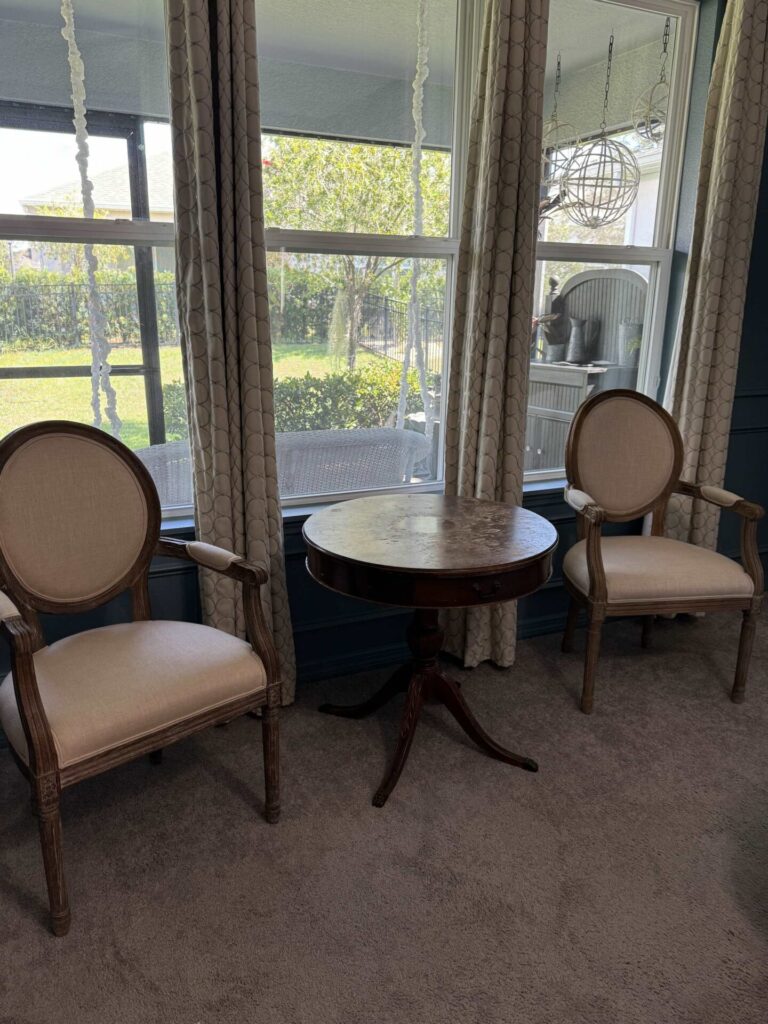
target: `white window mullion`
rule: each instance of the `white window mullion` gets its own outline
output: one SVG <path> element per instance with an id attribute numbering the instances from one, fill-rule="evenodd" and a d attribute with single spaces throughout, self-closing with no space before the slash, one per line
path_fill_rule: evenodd
<path id="1" fill-rule="evenodd" d="M 174 224 L 165 222 L 117 220 L 113 219 L 94 219 L 16 214 L 0 214 L 0 238 L 10 240 L 70 243 L 162 247 L 173 247 L 175 241 Z"/>
<path id="2" fill-rule="evenodd" d="M 266 245 L 268 250 L 301 253 L 324 254 L 383 255 L 396 257 L 447 258 L 455 255 L 458 249 L 458 240 L 445 237 L 378 235 L 358 233 L 343 233 L 269 228 L 266 232 Z"/>
<path id="3" fill-rule="evenodd" d="M 669 252 L 667 248 L 640 246 L 624 246 L 540 241 L 537 246 L 536 253 L 537 260 L 583 263 L 604 263 L 622 265 L 646 265 L 665 259 Z"/>

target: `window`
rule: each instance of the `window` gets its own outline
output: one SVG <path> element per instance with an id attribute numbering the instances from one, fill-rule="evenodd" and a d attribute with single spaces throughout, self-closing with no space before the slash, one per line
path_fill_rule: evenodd
<path id="1" fill-rule="evenodd" d="M 278 468 L 283 502 L 305 502 L 348 493 L 390 488 L 439 486 L 442 475 L 442 430 L 454 259 L 457 251 L 457 183 L 453 168 L 456 96 L 467 94 L 459 19 L 477 13 L 480 4 L 443 0 L 402 0 L 396 7 L 376 0 L 339 0 L 321 5 L 309 0 L 258 0 L 265 201 L 273 343 Z"/>
<path id="2" fill-rule="evenodd" d="M 461 184 L 477 28 L 483 4 L 469 0 L 431 0 L 427 7 L 411 0 L 392 6 L 369 0 L 360 3 L 262 0 L 258 3 L 266 211 L 276 387 L 275 401 L 282 497 L 289 502 L 384 487 L 434 487 L 442 478 L 442 424 Z M 578 404 L 595 388 L 626 386 L 656 392 L 697 7 L 687 0 L 638 0 L 607 4 L 596 0 L 552 0 L 545 100 L 546 125 L 525 468 L 528 481 L 561 476 L 568 425 Z M 614 200 L 623 177 L 594 156 L 601 142 L 632 171 L 630 200 L 611 217 L 587 208 Z M 606 104 L 606 66 L 611 35 L 611 78 Z M 385 444 L 409 451 L 384 459 Z"/>
<path id="3" fill-rule="evenodd" d="M 442 479 L 445 394 L 466 140 L 482 0 L 327 0 L 258 0 L 263 158 L 280 492 L 286 505 L 387 488 L 439 489 Z M 157 480 L 165 509 L 189 509 L 191 479 L 173 271 L 172 177 L 162 2 L 126 0 L 76 5 L 75 39 L 86 69 L 87 162 L 78 164 L 73 119 L 81 99 L 63 36 L 59 0 L 0 0 L 0 147 L 13 158 L 0 161 L 0 433 L 46 415 L 99 423 L 137 450 Z M 561 476 L 567 427 L 579 402 L 598 387 L 631 386 L 652 394 L 657 390 L 697 7 L 693 0 L 552 0 L 545 91 L 545 138 L 525 467 L 529 481 Z M 632 169 L 631 198 L 613 217 L 588 216 L 591 208 L 616 199 L 623 161 Z M 608 175 L 595 150 L 602 145 L 621 155 Z M 606 63 L 612 35 L 611 76 L 606 103 Z M 93 211 L 83 208 L 83 186 L 92 189 Z"/>
<path id="4" fill-rule="evenodd" d="M 540 240 L 538 246 L 525 461 L 527 480 L 557 478 L 563 474 L 564 448 L 570 422 L 580 402 L 596 390 L 628 386 L 656 397 L 670 273 L 673 235 L 698 5 L 682 0 L 638 0 L 606 4 L 597 0 L 552 0 L 550 11 L 542 169 Z M 606 71 L 611 37 L 611 71 L 606 99 Z"/>
<path id="5" fill-rule="evenodd" d="M 191 479 L 174 279 L 172 177 L 162 2 L 151 6 L 132 0 L 113 0 L 97 5 L 75 4 L 75 33 L 63 38 L 60 0 L 43 0 L 22 4 L 0 0 L 0 182 L 0 435 L 36 419 L 67 418 L 102 426 L 137 451 L 156 479 L 165 511 L 190 509 Z M 73 45 L 79 49 L 85 69 L 85 104 L 69 56 Z M 84 114 L 88 137 L 77 139 L 72 121 L 76 114 Z M 92 196 L 92 210 L 85 205 L 84 191 Z"/>

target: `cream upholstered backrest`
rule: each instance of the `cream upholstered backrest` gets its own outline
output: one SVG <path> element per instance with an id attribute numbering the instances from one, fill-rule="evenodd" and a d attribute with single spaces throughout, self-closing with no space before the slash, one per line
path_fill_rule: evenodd
<path id="1" fill-rule="evenodd" d="M 677 426 L 665 410 L 646 396 L 628 390 L 619 389 L 599 393 L 583 403 L 572 422 L 566 449 L 566 473 L 570 484 L 590 495 L 609 515 L 621 519 L 643 515 L 669 494 L 679 478 L 682 462 L 682 443 Z"/>
<path id="2" fill-rule="evenodd" d="M 159 537 L 160 509 L 156 489 L 146 469 L 125 446 L 98 429 L 64 421 L 50 421 L 24 427 L 8 435 L 0 444 L 0 575 L 8 590 L 33 608 L 51 611 L 94 605 L 110 598 L 135 581 L 148 565 Z"/>

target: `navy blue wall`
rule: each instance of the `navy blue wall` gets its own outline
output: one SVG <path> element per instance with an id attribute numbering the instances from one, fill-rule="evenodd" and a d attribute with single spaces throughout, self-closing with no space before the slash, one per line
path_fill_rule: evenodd
<path id="1" fill-rule="evenodd" d="M 768 144 L 763 163 L 763 174 L 752 251 L 738 372 L 729 447 L 726 486 L 768 508 L 768 187 Z M 735 517 L 723 516 L 719 546 L 729 554 L 738 549 L 738 524 L 731 521 Z M 759 542 L 764 565 L 768 563 L 768 517 L 760 523 Z"/>

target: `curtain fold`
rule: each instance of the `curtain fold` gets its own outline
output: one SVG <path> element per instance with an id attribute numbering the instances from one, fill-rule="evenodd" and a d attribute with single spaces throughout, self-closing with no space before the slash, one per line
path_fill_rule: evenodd
<path id="1" fill-rule="evenodd" d="M 665 403 L 681 427 L 685 448 L 682 476 L 690 481 L 721 486 L 724 481 L 755 217 L 762 170 L 768 110 L 768 83 L 767 48 L 768 0 L 729 0 L 718 44 L 708 96 L 693 234 L 680 332 Z M 674 495 L 670 501 L 666 524 L 668 536 L 714 549 L 718 540 L 719 510 L 709 504 Z"/>
<path id="2" fill-rule="evenodd" d="M 549 0 L 487 0 L 479 64 L 475 85 L 458 268 L 446 427 L 446 493 L 517 504 L 521 503 L 541 154 L 542 112 Z M 516 605 L 509 603 L 447 612 L 445 617 L 446 647 L 469 667 L 488 659 L 504 667 L 514 662 L 516 635 Z"/>
<path id="3" fill-rule="evenodd" d="M 261 146 L 254 0 L 166 0 L 175 196 L 177 290 L 194 469 L 197 537 L 269 566 L 270 581 L 261 594 L 279 653 L 284 703 L 292 701 L 295 683 L 294 651 L 285 580 L 282 527 L 275 454 L 272 362 L 264 232 Z M 243 637 L 245 625 L 240 586 L 208 570 L 200 571 L 204 620 L 211 625 Z"/>

